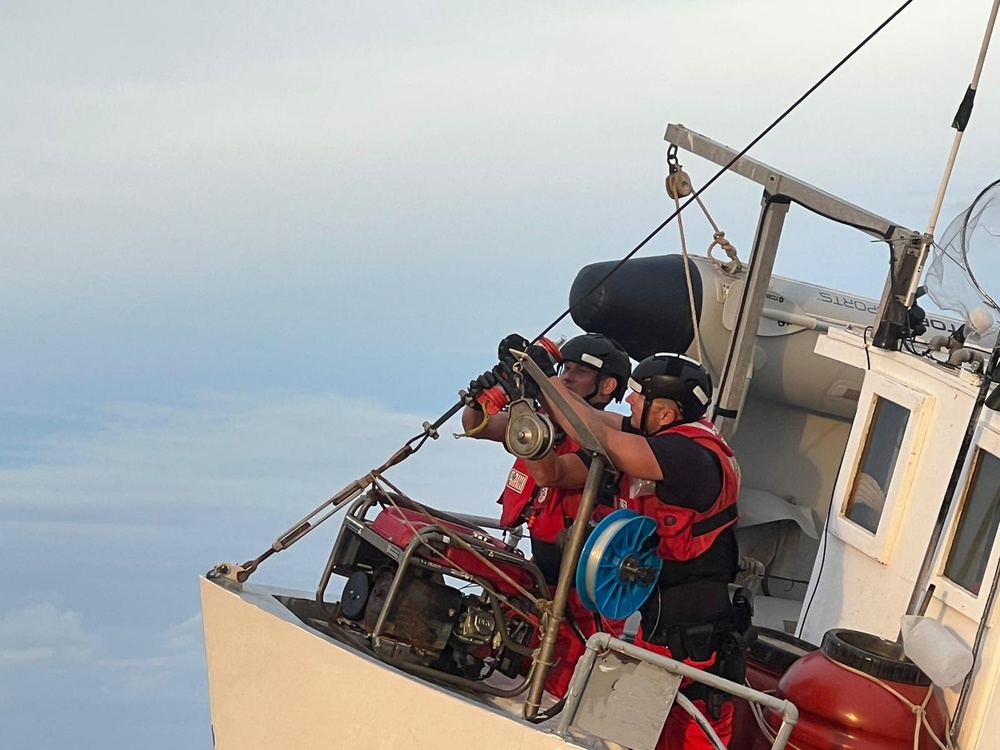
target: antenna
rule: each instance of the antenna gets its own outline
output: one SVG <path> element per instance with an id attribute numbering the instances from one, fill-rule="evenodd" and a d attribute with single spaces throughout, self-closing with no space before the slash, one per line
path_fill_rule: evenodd
<path id="1" fill-rule="evenodd" d="M 994 0 L 972 79 L 967 89 L 951 126 L 957 130 L 925 232 L 920 240 L 918 248 L 900 248 L 903 255 L 900 259 L 886 300 L 886 314 L 873 338 L 873 344 L 881 349 L 895 350 L 899 348 L 906 312 L 914 303 L 926 259 L 934 240 L 934 233 L 965 130 L 971 117 L 976 93 L 1000 6 L 1000 0 Z M 894 247 L 892 263 L 896 267 Z"/>

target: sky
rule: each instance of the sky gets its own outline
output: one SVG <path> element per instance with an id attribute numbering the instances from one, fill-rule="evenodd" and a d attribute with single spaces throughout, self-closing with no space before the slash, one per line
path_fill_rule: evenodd
<path id="1" fill-rule="evenodd" d="M 885 0 L 641 2 L 468 3 L 14 2 L 0 3 L 0 152 L 0 600 L 0 717 L 4 748 L 210 748 L 211 735 L 198 600 L 198 577 L 219 562 L 252 559 L 314 506 L 376 465 L 451 406 L 459 389 L 492 363 L 497 341 L 512 330 L 533 336 L 564 312 L 575 272 L 587 263 L 621 258 L 671 212 L 663 187 L 666 123 L 677 122 L 740 149 L 897 6 Z M 989 9 L 987 0 L 918 1 L 754 150 L 752 156 L 912 229 L 924 230 L 953 134 L 949 124 L 968 84 Z M 453 425 L 390 476 L 414 497 L 441 507 L 490 515 L 509 461 L 501 448 L 452 439 Z M 792 209 L 775 272 L 868 296 L 878 296 L 885 278 L 885 247 Z M 942 212 L 942 228 L 997 174 L 995 137 L 1000 121 L 1000 51 L 988 58 L 977 104 Z M 335 519 L 261 567 L 254 580 L 313 590 L 336 532 Z M 759 209 L 760 190 L 727 176 L 703 196 L 714 217 L 746 259 Z M 642 254 L 678 252 L 677 231 L 668 226 Z M 712 165 L 681 155 L 696 187 L 714 174 Z M 686 222 L 693 247 L 708 246 L 708 225 L 694 216 Z M 578 332 L 567 319 L 553 333 Z"/>

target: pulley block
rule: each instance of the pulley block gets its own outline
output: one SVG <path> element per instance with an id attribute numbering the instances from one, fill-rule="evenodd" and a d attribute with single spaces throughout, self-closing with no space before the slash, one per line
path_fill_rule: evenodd
<path id="1" fill-rule="evenodd" d="M 693 187 L 689 177 L 685 171 L 678 166 L 676 170 L 671 170 L 665 181 L 666 190 L 670 198 L 677 200 L 687 197 L 693 192 Z"/>
<path id="2" fill-rule="evenodd" d="M 576 587 L 582 603 L 590 610 L 610 619 L 623 619 L 637 611 L 652 592 L 662 567 L 662 560 L 657 556 L 655 548 L 645 549 L 644 543 L 656 531 L 656 521 L 626 509 L 621 509 L 612 513 L 600 522 L 590 535 L 581 552 L 576 573 Z"/>
<path id="3" fill-rule="evenodd" d="M 511 404 L 508 411 L 508 420 L 504 442 L 508 451 L 515 456 L 528 460 L 536 460 L 547 454 L 553 448 L 555 433 L 552 422 L 548 417 L 535 411 L 531 403 L 523 398 Z"/>

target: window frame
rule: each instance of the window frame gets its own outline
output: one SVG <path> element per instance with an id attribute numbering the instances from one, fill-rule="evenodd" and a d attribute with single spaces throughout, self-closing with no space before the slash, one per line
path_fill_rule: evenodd
<path id="1" fill-rule="evenodd" d="M 831 514 L 830 529 L 835 536 L 864 554 L 884 564 L 891 559 L 902 518 L 906 499 L 916 471 L 918 453 L 924 436 L 928 405 L 933 399 L 925 393 L 903 385 L 880 374 L 868 372 L 859 400 L 859 417 L 856 417 L 846 447 L 841 471 L 834 490 L 836 512 Z M 846 516 L 850 495 L 864 458 L 868 438 L 871 433 L 878 399 L 888 400 L 908 410 L 909 414 L 876 532 L 871 532 Z"/>
<path id="2" fill-rule="evenodd" d="M 945 526 L 946 532 L 936 554 L 933 582 L 935 586 L 934 598 L 972 618 L 978 620 L 984 616 L 986 601 L 1000 558 L 1000 534 L 994 538 L 983 576 L 984 587 L 976 595 L 944 575 L 947 561 L 956 537 L 960 518 L 970 497 L 972 474 L 980 452 L 988 453 L 1000 461 L 1000 434 L 981 423 L 977 427 L 957 485 L 956 492 Z"/>

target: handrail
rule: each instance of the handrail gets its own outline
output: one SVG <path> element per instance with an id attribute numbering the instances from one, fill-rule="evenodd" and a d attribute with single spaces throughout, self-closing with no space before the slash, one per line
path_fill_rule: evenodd
<path id="1" fill-rule="evenodd" d="M 606 633 L 596 633 L 588 639 L 585 652 L 578 662 L 572 678 L 557 733 L 565 737 L 576 715 L 583 694 L 599 653 L 613 651 L 660 668 L 677 675 L 772 709 L 782 715 L 782 722 L 770 750 L 784 750 L 793 729 L 798 720 L 798 710 L 793 703 L 722 678 L 660 654 L 655 653 L 616 638 Z M 701 712 L 690 701 L 678 692 L 677 703 L 695 719 L 716 746 L 725 749 Z"/>

